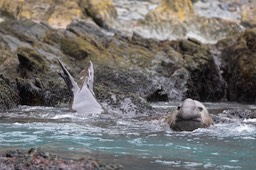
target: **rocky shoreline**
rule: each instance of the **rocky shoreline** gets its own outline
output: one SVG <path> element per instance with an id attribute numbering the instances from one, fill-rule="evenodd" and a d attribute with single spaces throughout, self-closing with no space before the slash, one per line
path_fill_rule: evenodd
<path id="1" fill-rule="evenodd" d="M 189 97 L 201 101 L 217 102 L 222 101 L 231 101 L 249 103 L 256 103 L 256 34 L 255 23 L 249 23 L 253 10 L 248 11 L 248 15 L 241 17 L 239 21 L 227 21 L 220 18 L 206 18 L 197 14 L 190 1 L 186 0 L 181 1 L 189 8 L 173 8 L 169 0 L 154 1 L 154 8 L 150 11 L 146 10 L 151 9 L 150 2 L 145 3 L 146 8 L 141 17 L 125 24 L 131 26 L 125 29 L 121 27 L 122 22 L 118 21 L 118 12 L 115 7 L 117 1 L 103 1 L 99 4 L 94 4 L 94 0 L 82 1 L 71 0 L 69 4 L 61 1 L 35 1 L 29 4 L 22 0 L 15 4 L 3 0 L 0 1 L 2 22 L 0 24 L 0 111 L 9 110 L 19 105 L 40 106 L 56 106 L 70 102 L 71 96 L 64 82 L 58 74 L 60 69 L 57 59 L 62 61 L 74 77 L 78 80 L 80 71 L 88 66 L 89 60 L 95 64 L 95 95 L 104 108 L 110 113 L 133 115 L 154 115 L 159 111 L 150 106 L 149 102 L 158 102 L 179 101 Z M 118 169 L 122 166 L 109 166 L 92 160 L 82 159 L 77 161 L 65 160 L 59 158 L 55 159 L 43 152 L 33 149 L 28 152 L 24 151 L 12 151 L 1 154 L 0 167 L 13 168 L 14 165 L 24 170 L 29 166 L 33 169 L 52 164 L 53 169 L 65 167 L 70 169 L 83 167 L 101 169 Z M 201 42 L 197 36 L 188 36 L 189 32 L 194 29 L 198 30 L 197 35 L 203 35 L 204 39 L 209 41 L 214 40 L 212 44 Z M 156 39 L 154 35 L 165 37 Z M 173 35 L 178 39 L 172 40 Z M 123 10 L 119 5 L 119 12 Z M 247 9 L 245 5 L 240 8 Z M 38 8 L 41 4 L 42 8 Z"/>
<path id="2" fill-rule="evenodd" d="M 60 69 L 56 59 L 62 60 L 77 79 L 80 71 L 91 61 L 95 64 L 95 89 L 97 97 L 104 106 L 116 106 L 114 110 L 122 107 L 122 103 L 128 98 L 137 109 L 148 111 L 147 102 L 162 101 L 180 101 L 188 96 L 201 101 L 220 101 L 224 100 L 242 102 L 255 102 L 255 92 L 253 88 L 255 84 L 255 52 L 254 47 L 256 34 L 254 29 L 249 29 L 231 38 L 227 38 L 220 41 L 215 45 L 203 44 L 193 39 L 169 41 L 162 41 L 147 39 L 135 34 L 131 37 L 124 36 L 118 33 L 111 35 L 105 34 L 100 28 L 93 24 L 81 21 L 72 23 L 66 30 L 56 30 L 44 24 L 39 24 L 29 20 L 8 20 L 0 24 L 0 32 L 1 40 L 0 48 L 2 53 L 0 62 L 1 68 L 0 86 L 2 90 L 0 95 L 2 99 L 0 105 L 2 110 L 10 109 L 18 105 L 32 105 L 55 106 L 62 103 L 66 103 L 71 99 L 67 88 L 57 73 Z"/>
<path id="3" fill-rule="evenodd" d="M 255 29 L 248 29 L 240 33 L 230 29 L 231 24 L 220 18 L 218 22 L 223 23 L 222 27 L 228 28 L 222 39 L 215 44 L 205 44 L 193 38 L 174 40 L 158 40 L 150 38 L 146 38 L 135 32 L 131 35 L 121 32 L 109 20 L 118 22 L 115 6 L 117 2 L 107 1 L 101 4 L 94 3 L 90 1 L 82 3 L 85 8 L 93 7 L 87 16 L 92 17 L 92 21 L 84 20 L 71 20 L 65 29 L 57 29 L 52 27 L 50 20 L 57 13 L 59 9 L 71 7 L 78 10 L 74 5 L 76 1 L 69 4 L 56 4 L 55 9 L 45 8 L 45 12 L 51 12 L 48 16 L 48 24 L 40 17 L 42 14 L 36 8 L 37 3 L 29 4 L 22 2 L 16 6 L 8 6 L 8 1 L 2 1 L 2 14 L 5 19 L 0 25 L 0 35 L 1 41 L 0 45 L 1 55 L 0 61 L 1 69 L 0 85 L 1 91 L 0 96 L 1 100 L 0 105 L 1 110 L 7 110 L 20 105 L 33 105 L 53 106 L 70 101 L 70 96 L 64 83 L 57 74 L 59 67 L 56 59 L 62 60 L 77 79 L 80 71 L 91 61 L 95 64 L 95 93 L 100 102 L 112 112 L 119 112 L 130 113 L 133 109 L 134 114 L 142 113 L 151 114 L 155 112 L 147 103 L 161 101 L 180 101 L 188 97 L 203 101 L 231 101 L 255 103 L 256 99 L 254 90 L 256 69 L 255 64 Z M 146 15 L 144 23 L 154 24 L 158 22 L 163 23 L 185 25 L 191 22 L 200 24 L 207 22 L 202 17 L 197 15 L 190 2 L 186 0 L 182 1 L 186 7 L 182 8 L 177 4 L 177 10 L 172 7 L 169 1 L 164 0 L 160 2 L 151 2 L 159 5 Z M 166 23 L 164 19 L 166 11 L 171 11 L 173 16 Z M 207 23 L 217 23 L 215 19 L 208 18 Z M 32 8 L 31 15 L 26 15 L 28 7 Z M 22 9 L 17 14 L 11 13 L 18 8 Z M 111 28 L 111 33 L 105 30 L 107 24 Z M 210 37 L 219 30 L 218 29 L 212 33 L 208 32 Z M 101 18 L 96 20 L 93 14 Z M 63 22 L 56 17 L 56 21 Z M 99 25 L 100 20 L 105 22 Z M 125 110 L 128 105 L 131 109 Z M 225 38 L 227 34 L 232 35 Z"/>
<path id="4" fill-rule="evenodd" d="M 12 169 L 27 170 L 32 169 L 30 170 L 43 169 L 47 169 L 51 170 L 58 169 L 80 169 L 107 170 L 118 170 L 123 169 L 123 166 L 116 164 L 107 164 L 99 160 L 94 160 L 90 158 L 83 158 L 83 157 L 77 160 L 73 159 L 72 160 L 66 159 L 64 159 L 58 156 L 42 150 L 43 149 L 37 148 L 32 148 L 27 151 L 23 150 L 11 150 L 5 151 L 0 153 L 0 169 L 4 169 L 7 170 Z"/>

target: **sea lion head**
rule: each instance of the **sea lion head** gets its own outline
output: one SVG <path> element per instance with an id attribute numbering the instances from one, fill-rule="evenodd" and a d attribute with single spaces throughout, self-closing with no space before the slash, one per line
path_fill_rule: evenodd
<path id="1" fill-rule="evenodd" d="M 209 126 L 213 123 L 213 121 L 208 111 L 204 105 L 200 102 L 196 100 L 193 100 L 189 98 L 187 98 L 178 106 L 176 110 L 167 117 L 167 122 L 169 125 L 171 129 L 178 131 L 192 131 L 198 128 L 210 127 Z"/>

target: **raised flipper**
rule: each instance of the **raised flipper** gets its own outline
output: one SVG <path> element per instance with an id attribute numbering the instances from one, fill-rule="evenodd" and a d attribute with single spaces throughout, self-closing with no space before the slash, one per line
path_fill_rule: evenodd
<path id="1" fill-rule="evenodd" d="M 60 60 L 58 58 L 58 61 L 62 69 L 63 73 L 58 72 L 58 73 L 64 80 L 68 87 L 68 88 L 72 94 L 73 95 L 79 91 L 79 88 L 77 84 L 74 79 L 68 71 L 64 66 Z"/>
<path id="2" fill-rule="evenodd" d="M 83 81 L 81 89 L 74 80 L 74 79 L 60 61 L 58 60 L 61 67 L 63 71 L 63 73 L 59 73 L 60 75 L 64 80 L 68 86 L 68 87 L 71 91 L 73 95 L 72 109 L 80 113 L 100 113 L 104 112 L 103 108 L 102 107 L 97 101 L 94 95 L 93 88 L 93 83 L 94 73 L 93 66 L 92 62 L 90 62 L 90 66 L 88 69 L 88 74 L 87 76 L 83 76 Z"/>

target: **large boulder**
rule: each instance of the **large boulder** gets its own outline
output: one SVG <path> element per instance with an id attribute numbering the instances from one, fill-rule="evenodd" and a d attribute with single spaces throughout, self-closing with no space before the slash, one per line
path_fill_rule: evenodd
<path id="1" fill-rule="evenodd" d="M 231 41 L 231 43 L 226 43 L 228 44 L 227 48 L 223 49 L 221 56 L 224 61 L 223 68 L 224 73 L 223 74 L 224 78 L 227 82 L 228 86 L 227 95 L 227 99 L 231 101 L 250 102 L 256 102 L 256 93 L 255 89 L 256 83 L 256 45 L 255 47 L 256 41 L 256 29 L 249 29 L 243 33 L 236 39 Z"/>
<path id="2" fill-rule="evenodd" d="M 82 8 L 82 10 L 84 10 L 87 15 L 87 16 L 91 17 L 96 24 L 104 28 L 110 28 L 114 26 L 116 24 L 117 12 L 112 1 L 113 0 L 103 0 L 105 1 L 99 0 L 80 0 L 80 4 Z"/>
<path id="3" fill-rule="evenodd" d="M 0 24 L 0 35 L 2 42 L 0 46 L 1 55 L 0 56 L 0 68 L 1 74 L 5 75 L 1 85 L 2 95 L 7 97 L 1 108 L 8 108 L 9 109 L 20 104 L 27 105 L 36 105 L 53 106 L 59 103 L 67 101 L 69 98 L 69 94 L 65 92 L 66 89 L 65 84 L 58 80 L 58 76 L 51 65 L 54 53 L 59 50 L 53 48 L 49 48 L 49 44 L 41 43 L 48 34 L 46 33 L 50 32 L 50 28 L 44 24 L 38 24 L 28 20 L 8 20 Z M 16 96 L 13 98 L 13 92 Z"/>

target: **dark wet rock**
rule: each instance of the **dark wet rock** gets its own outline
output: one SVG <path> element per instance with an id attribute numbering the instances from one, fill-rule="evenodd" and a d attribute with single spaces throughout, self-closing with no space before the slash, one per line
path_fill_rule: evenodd
<path id="1" fill-rule="evenodd" d="M 118 164 L 105 163 L 101 161 L 92 159 L 90 158 L 83 157 L 77 160 L 78 159 L 73 159 L 64 158 L 64 159 L 58 156 L 42 150 L 43 149 L 37 148 L 31 148 L 31 149 L 27 151 L 21 150 L 10 150 L 0 153 L 0 169 L 18 169 L 22 170 L 29 169 L 61 169 L 65 170 L 72 169 L 84 169 L 107 170 L 116 170 L 123 169 L 123 166 Z"/>
<path id="2" fill-rule="evenodd" d="M 9 108 L 7 101 L 9 102 L 11 106 L 15 106 L 19 104 L 52 106 L 67 100 L 68 94 L 65 94 L 65 86 L 58 81 L 56 81 L 57 75 L 52 68 L 52 59 L 55 58 L 59 50 L 55 48 L 51 48 L 46 44 L 39 42 L 45 40 L 44 37 L 48 35 L 46 32 L 50 31 L 49 27 L 44 24 L 37 24 L 31 21 L 24 20 L 24 22 L 12 20 L 0 24 L 0 31 L 5 34 L 0 37 L 3 39 L 3 45 L 1 45 L 1 58 L 0 62 L 1 66 L 1 73 L 5 75 L 7 81 L 14 82 L 10 89 L 11 91 L 15 91 L 19 97 L 13 101 L 17 104 L 12 105 L 10 101 L 6 99 L 6 107 Z M 33 41 L 27 41 L 32 37 Z M 13 29 L 17 27 L 17 30 Z"/>
<path id="3" fill-rule="evenodd" d="M 229 123 L 240 122 L 244 121 L 245 123 L 247 122 L 244 120 L 250 119 L 255 119 L 256 117 L 256 111 L 254 110 L 239 109 L 236 109 L 232 110 L 225 110 L 222 112 L 216 115 L 212 115 L 212 117 L 214 121 L 214 123 Z"/>
<path id="4" fill-rule="evenodd" d="M 35 74 L 41 73 L 45 73 L 48 68 L 47 69 L 47 64 L 44 56 L 40 55 L 38 52 L 31 48 L 18 48 L 17 51 L 17 56 L 20 64 L 19 65 L 18 69 L 22 77 L 29 77 L 27 72 L 31 72 Z"/>
<path id="5" fill-rule="evenodd" d="M 220 81 L 220 75 L 218 74 L 218 70 L 213 58 L 212 54 L 210 52 L 210 47 L 206 46 L 192 40 L 183 40 L 179 41 L 173 41 L 172 45 L 179 53 L 183 54 L 183 65 L 189 72 L 189 76 L 187 81 L 187 85 L 186 85 L 188 89 L 186 95 L 187 97 L 191 97 L 198 100 L 203 101 L 209 101 L 207 100 L 217 101 L 223 98 L 225 92 L 224 90 L 225 84 Z"/>
<path id="6" fill-rule="evenodd" d="M 17 86 L 17 90 L 19 91 L 20 101 L 21 99 L 20 104 L 23 105 L 43 105 L 44 103 L 44 98 L 42 86 L 40 81 L 39 80 L 35 80 L 34 82 L 31 80 L 22 79 L 18 79 L 16 80 Z"/>
<path id="7" fill-rule="evenodd" d="M 236 41 L 232 43 L 225 49 L 223 51 L 221 55 L 224 61 L 222 68 L 224 72 L 223 75 L 224 79 L 227 81 L 228 87 L 227 95 L 227 99 L 232 101 L 249 102 L 256 102 L 256 93 L 255 89 L 256 83 L 256 54 L 255 45 L 256 33 L 255 29 L 251 29 L 246 31 L 239 36 Z"/>
<path id="8" fill-rule="evenodd" d="M 98 100 L 109 113 L 113 114 L 131 116 L 131 117 L 136 116 L 146 115 L 151 116 L 149 115 L 155 114 L 156 110 L 153 109 L 148 102 L 137 94 L 132 92 L 127 92 L 125 93 L 112 88 L 109 88 L 109 86 L 103 85 L 96 85 L 95 88 L 95 93 Z"/>
<path id="9" fill-rule="evenodd" d="M 13 88 L 14 84 L 12 82 L 2 75 L 0 75 L 0 90 L 1 88 L 0 97 L 0 109 L 3 110 L 7 110 L 17 106 L 18 104 L 19 96 L 17 91 Z"/>
<path id="10" fill-rule="evenodd" d="M 222 114 L 224 114 L 231 118 L 246 119 L 252 119 L 256 118 L 256 113 L 254 109 L 254 111 L 252 110 L 226 110 L 228 111 L 224 111 L 224 113 Z"/>

